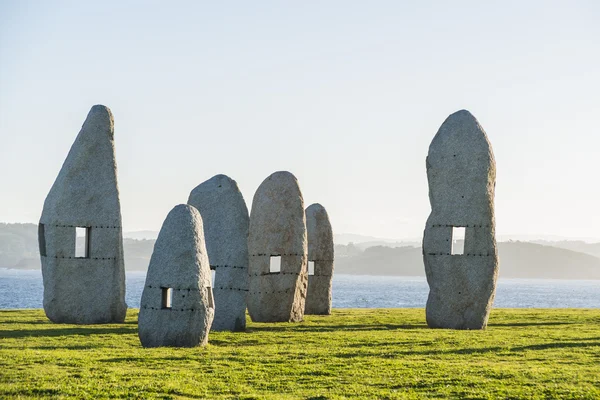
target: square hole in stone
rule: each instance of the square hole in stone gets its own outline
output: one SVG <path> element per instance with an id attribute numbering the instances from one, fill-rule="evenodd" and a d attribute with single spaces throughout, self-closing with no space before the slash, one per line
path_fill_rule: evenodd
<path id="1" fill-rule="evenodd" d="M 39 248 L 40 256 L 46 257 L 47 256 L 46 251 L 45 228 L 45 224 L 39 224 L 38 229 L 38 236 Z"/>
<path id="2" fill-rule="evenodd" d="M 205 289 L 207 289 L 208 299 L 208 304 L 209 308 L 214 308 L 214 301 L 212 288 L 210 286 Z"/>
<path id="3" fill-rule="evenodd" d="M 277 273 L 281 272 L 281 256 L 271 256 L 270 259 L 270 267 L 269 272 L 272 273 Z"/>
<path id="4" fill-rule="evenodd" d="M 452 227 L 452 240 L 451 255 L 463 255 L 465 246 L 465 233 L 466 227 Z"/>
<path id="5" fill-rule="evenodd" d="M 314 275 L 315 273 L 314 266 L 315 268 L 315 262 L 313 261 L 309 261 L 308 264 L 308 275 Z"/>
<path id="6" fill-rule="evenodd" d="M 162 297 L 161 302 L 162 306 L 162 309 L 170 309 L 172 308 L 172 304 L 173 290 L 172 288 L 165 287 L 161 287 Z"/>
<path id="7" fill-rule="evenodd" d="M 90 232 L 91 228 L 87 227 L 75 227 L 75 258 L 90 258 Z"/>

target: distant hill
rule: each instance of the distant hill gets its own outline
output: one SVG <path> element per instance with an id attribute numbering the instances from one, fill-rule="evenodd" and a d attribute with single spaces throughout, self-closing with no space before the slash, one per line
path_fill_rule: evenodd
<path id="1" fill-rule="evenodd" d="M 500 276 L 504 278 L 534 278 L 557 279 L 600 279 L 600 258 L 583 253 L 555 247 L 523 242 L 500 242 L 498 246 L 500 262 Z M 422 258 L 422 251 L 420 247 L 403 247 L 393 248 L 381 246 L 371 247 L 362 252 L 344 256 L 347 251 L 346 246 L 336 245 L 336 258 L 335 267 L 337 273 L 375 275 L 425 276 Z"/>
<path id="2" fill-rule="evenodd" d="M 528 242 L 499 242 L 500 276 L 504 278 L 588 279 L 600 279 L 600 243 L 587 243 L 579 241 L 540 242 L 544 244 Z M 395 242 L 362 247 L 379 241 L 362 243 L 336 244 L 335 248 L 336 260 L 335 264 L 336 272 L 340 274 L 418 276 L 424 276 L 424 271 L 421 248 L 417 242 L 411 246 L 404 242 Z M 37 224 L 0 224 L 0 268 L 40 269 L 37 239 Z M 127 270 L 146 270 L 152 253 L 155 240 L 140 240 L 125 238 L 124 243 L 125 266 Z"/>
<path id="3" fill-rule="evenodd" d="M 0 223 L 0 267 L 20 268 L 24 269 L 39 268 L 40 263 L 39 256 L 39 249 L 37 239 L 37 225 L 33 224 L 10 224 Z"/>
<path id="4" fill-rule="evenodd" d="M 158 236 L 158 231 L 145 230 L 141 231 L 124 232 L 122 237 L 127 238 L 139 240 L 149 240 L 156 239 Z"/>
<path id="5" fill-rule="evenodd" d="M 525 242 L 502 242 L 498 245 L 500 260 L 500 273 L 502 277 L 511 278 L 533 278 L 562 279 L 600 279 L 600 258 L 588 254 L 551 246 Z"/>
<path id="6" fill-rule="evenodd" d="M 0 223 L 0 268 L 31 269 L 40 269 L 41 267 L 37 237 L 37 225 L 33 224 L 8 224 Z M 124 253 L 126 270 L 146 270 L 148 266 L 150 257 L 152 253 L 155 240 L 139 240 L 124 238 Z"/>
<path id="7" fill-rule="evenodd" d="M 424 276 L 424 270 L 422 258 L 422 252 L 420 247 L 394 247 L 376 246 L 368 248 L 360 253 L 344 257 L 339 254 L 344 246 L 336 245 L 335 272 L 342 274 L 371 275 L 402 276 Z"/>
<path id="8" fill-rule="evenodd" d="M 402 241 L 398 242 L 398 241 L 394 242 L 376 241 L 368 241 L 370 242 L 354 243 L 357 247 L 363 250 L 373 247 L 387 247 L 391 248 L 402 247 L 420 247 L 422 242 L 416 241 Z"/>
<path id="9" fill-rule="evenodd" d="M 553 242 L 545 240 L 535 240 L 530 242 L 548 246 L 557 247 L 587 254 L 600 258 L 600 243 L 589 243 L 582 241 L 570 241 L 564 240 Z"/>
<path id="10" fill-rule="evenodd" d="M 395 242 L 395 239 L 386 239 L 370 236 L 348 233 L 334 233 L 334 243 L 337 244 L 346 245 L 350 243 L 358 244 L 360 243 L 377 241 L 390 242 Z"/>
<path id="11" fill-rule="evenodd" d="M 377 237 L 346 233 L 342 233 L 340 234 L 334 234 L 334 243 L 337 245 L 347 245 L 352 244 L 363 250 L 364 250 L 370 247 L 378 246 L 395 247 L 416 246 L 420 246 L 421 241 L 416 239 L 403 240 L 379 238 Z"/>
<path id="12" fill-rule="evenodd" d="M 138 240 L 126 238 L 124 240 L 124 248 L 125 268 L 128 270 L 143 271 L 147 270 L 154 247 L 155 240 Z"/>

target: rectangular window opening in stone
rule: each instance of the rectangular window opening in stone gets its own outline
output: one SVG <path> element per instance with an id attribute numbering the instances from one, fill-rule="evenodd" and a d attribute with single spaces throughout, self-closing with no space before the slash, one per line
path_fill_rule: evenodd
<path id="1" fill-rule="evenodd" d="M 452 227 L 452 240 L 451 255 L 463 255 L 465 246 L 465 227 Z"/>
<path id="2" fill-rule="evenodd" d="M 214 308 L 214 302 L 212 289 L 210 286 L 205 289 L 207 289 L 208 299 L 208 304 L 209 308 Z"/>
<path id="3" fill-rule="evenodd" d="M 40 254 L 42 257 L 46 257 L 46 249 L 45 232 L 45 228 L 44 224 L 39 224 L 38 229 L 39 250 Z"/>
<path id="4" fill-rule="evenodd" d="M 161 305 L 162 309 L 171 309 L 172 307 L 172 302 L 173 292 L 172 288 L 162 287 L 161 286 L 162 297 L 161 301 L 162 307 Z"/>
<path id="5" fill-rule="evenodd" d="M 211 269 L 211 277 L 212 287 L 215 287 L 216 271 L 214 268 L 212 271 Z"/>
<path id="6" fill-rule="evenodd" d="M 75 258 L 90 258 L 90 232 L 91 228 L 87 227 L 75 227 L 76 232 L 75 253 Z"/>
<path id="7" fill-rule="evenodd" d="M 269 272 L 272 273 L 280 273 L 281 271 L 281 256 L 271 256 L 270 259 L 270 268 Z"/>
<path id="8" fill-rule="evenodd" d="M 308 275 L 313 275 L 315 274 L 314 265 L 315 267 L 315 262 L 313 261 L 309 261 L 308 264 Z"/>

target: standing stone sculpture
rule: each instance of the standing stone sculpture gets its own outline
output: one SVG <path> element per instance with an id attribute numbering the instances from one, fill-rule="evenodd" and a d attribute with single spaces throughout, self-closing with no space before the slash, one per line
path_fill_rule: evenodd
<path id="1" fill-rule="evenodd" d="M 327 315 L 331 314 L 332 292 L 332 282 L 334 266 L 334 248 L 332 228 L 330 222 L 326 209 L 321 205 L 317 203 L 310 206 L 306 209 L 306 219 L 308 243 L 308 263 L 314 263 L 314 274 L 311 275 L 309 268 L 308 285 L 308 289 L 305 308 L 305 314 Z"/>
<path id="2" fill-rule="evenodd" d="M 211 269 L 215 271 L 215 280 L 213 286 L 215 305 L 215 314 L 211 330 L 218 331 L 244 331 L 246 324 L 246 297 L 248 290 L 248 241 L 249 218 L 247 207 L 242 195 L 235 181 L 225 175 L 217 175 L 196 187 L 190 194 L 188 203 L 198 209 L 202 217 L 204 228 L 204 236 Z"/>
<path id="3" fill-rule="evenodd" d="M 249 266 L 249 292 L 247 300 L 250 317 L 256 322 L 294 322 L 303 320 L 307 286 L 307 237 L 303 198 L 296 178 L 289 172 L 282 171 L 274 173 L 264 180 L 254 195 L 250 219 L 248 246 L 250 255 Z M 280 271 L 272 271 L 275 259 L 280 260 Z"/>
<path id="4" fill-rule="evenodd" d="M 45 313 L 51 321 L 58 323 L 86 324 L 123 322 L 126 314 L 125 287 L 121 217 L 114 144 L 114 123 L 111 111 L 105 106 L 97 105 L 92 107 L 45 201 L 38 228 L 38 236 L 44 288 L 43 302 Z"/>
<path id="5" fill-rule="evenodd" d="M 479 123 L 468 111 L 463 110 L 450 115 L 442 125 L 431 143 L 426 161 L 430 201 L 432 210 L 424 232 L 423 253 L 426 275 L 430 290 L 426 307 L 427 324 L 433 328 L 472 329 L 485 329 L 493 302 L 498 272 L 498 259 L 495 235 L 494 200 L 496 169 L 491 144 Z"/>
<path id="6" fill-rule="evenodd" d="M 182 204 L 175 207 L 167 216 L 157 238 L 151 258 L 142 295 L 138 323 L 139 338 L 144 347 L 190 347 L 206 345 L 214 314 L 214 306 L 209 263 L 204 238 L 202 218 L 194 207 Z"/>

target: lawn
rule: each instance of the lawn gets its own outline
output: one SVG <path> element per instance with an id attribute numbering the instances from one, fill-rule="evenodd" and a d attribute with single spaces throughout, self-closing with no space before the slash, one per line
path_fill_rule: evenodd
<path id="1" fill-rule="evenodd" d="M 129 310 L 126 324 L 82 326 L 51 324 L 40 310 L 0 310 L 0 398 L 59 397 L 98 398 L 318 399 L 367 398 L 393 399 L 414 398 L 553 398 L 600 399 L 600 310 L 567 309 L 553 310 L 531 309 L 493 309 L 487 331 L 431 330 L 425 325 L 423 309 L 335 309 L 332 316 L 307 316 L 303 323 L 256 324 L 249 322 L 247 331 L 242 333 L 211 332 L 208 347 L 187 349 L 177 348 L 143 349 L 137 337 L 137 310 Z"/>

